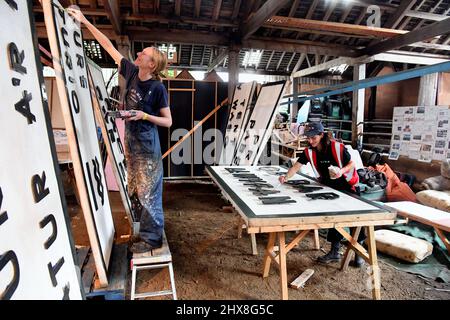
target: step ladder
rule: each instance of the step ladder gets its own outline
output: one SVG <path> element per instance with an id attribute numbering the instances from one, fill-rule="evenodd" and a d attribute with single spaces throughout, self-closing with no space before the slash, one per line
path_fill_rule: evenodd
<path id="1" fill-rule="evenodd" d="M 131 296 L 131 300 L 140 299 L 148 297 L 154 297 L 159 296 L 172 295 L 173 300 L 177 300 L 173 268 L 172 263 L 172 258 L 166 237 L 165 232 L 163 232 L 163 240 L 162 247 L 145 253 L 134 253 L 131 262 L 132 275 Z M 153 269 L 158 269 L 161 268 L 168 268 L 170 277 L 171 290 L 167 290 L 148 292 L 136 293 L 136 283 L 137 271 Z"/>

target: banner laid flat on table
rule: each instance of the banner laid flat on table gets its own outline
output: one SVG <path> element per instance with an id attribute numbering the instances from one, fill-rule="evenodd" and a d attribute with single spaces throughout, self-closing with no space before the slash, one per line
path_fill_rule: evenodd
<path id="1" fill-rule="evenodd" d="M 101 287 L 108 285 L 107 271 L 111 254 L 115 232 L 97 136 L 97 131 L 87 75 L 87 64 L 83 49 L 82 33 L 80 28 L 56 0 L 42 0 L 47 33 L 53 58 L 57 87 L 61 103 L 74 170 L 82 208 L 98 275 Z"/>
<path id="2" fill-rule="evenodd" d="M 81 282 L 77 275 L 75 250 L 70 231 L 70 221 L 66 208 L 56 155 L 47 103 L 43 100 L 44 88 L 43 78 L 40 73 L 41 65 L 38 60 L 37 40 L 34 36 L 34 24 L 32 20 L 32 1 L 19 1 L 0 1 L 0 45 L 2 54 L 0 58 L 0 71 L 2 75 L 0 89 L 2 104 L 0 111 L 0 143 L 2 150 L 0 154 L 0 231 L 0 300 L 7 299 L 58 299 L 82 299 L 83 295 Z M 5 32 L 13 27 L 21 31 L 15 33 Z"/>

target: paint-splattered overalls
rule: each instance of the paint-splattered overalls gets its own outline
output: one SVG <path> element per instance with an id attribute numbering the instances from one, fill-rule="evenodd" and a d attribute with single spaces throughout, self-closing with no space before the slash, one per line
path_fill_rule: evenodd
<path id="1" fill-rule="evenodd" d="M 139 234 L 141 239 L 158 248 L 161 244 L 164 227 L 164 217 L 162 205 L 163 177 L 163 168 L 160 144 L 157 126 L 149 121 L 139 120 L 137 121 L 127 121 L 125 128 L 125 154 L 127 163 L 128 181 L 128 191 L 132 204 L 132 208 L 137 217 L 136 218 L 140 223 L 140 230 Z M 132 75 L 133 78 L 127 80 L 127 89 L 124 95 L 127 109 L 142 110 L 149 114 L 158 115 L 159 109 L 155 110 L 148 105 L 151 100 L 151 95 L 157 86 L 162 84 L 155 80 L 150 80 L 152 83 L 144 97 L 137 98 L 138 104 L 130 106 L 131 103 L 127 103 L 127 96 L 135 85 L 139 80 L 137 75 Z"/>

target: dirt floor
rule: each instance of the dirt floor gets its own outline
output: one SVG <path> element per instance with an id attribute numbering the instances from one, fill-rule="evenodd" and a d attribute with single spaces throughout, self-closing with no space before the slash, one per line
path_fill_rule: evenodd
<path id="1" fill-rule="evenodd" d="M 260 234 L 256 236 L 259 255 L 255 256 L 251 254 L 250 237 L 244 233 L 242 238 L 237 239 L 238 214 L 223 211 L 223 206 L 230 206 L 221 196 L 218 188 L 210 182 L 192 183 L 166 182 L 164 186 L 164 205 L 166 224 L 165 229 L 172 255 L 178 298 L 195 300 L 208 299 L 214 300 L 219 299 L 264 299 L 271 300 L 280 298 L 280 280 L 276 268 L 272 266 L 269 277 L 264 280 L 261 276 L 263 254 L 268 235 Z M 322 250 L 313 250 L 312 237 L 308 237 L 287 255 L 288 279 L 289 283 L 308 268 L 313 269 L 315 273 L 300 290 L 289 289 L 289 300 L 360 299 L 372 299 L 367 267 L 356 269 L 351 267 L 345 272 L 339 271 L 339 264 L 322 265 L 315 262 L 316 258 L 324 253 L 330 247 L 324 238 L 320 238 Z M 433 299 L 446 300 L 450 299 L 450 285 L 424 279 L 414 275 L 399 271 L 379 260 L 381 272 L 381 299 Z M 167 289 L 169 285 L 168 272 L 164 271 L 143 271 L 138 274 L 137 285 L 138 291 L 143 291 Z M 126 242 L 129 234 L 128 223 L 117 191 L 110 194 L 116 230 L 116 242 Z M 69 208 L 76 245 L 87 246 L 89 242 L 82 214 L 78 207 L 69 201 Z"/>

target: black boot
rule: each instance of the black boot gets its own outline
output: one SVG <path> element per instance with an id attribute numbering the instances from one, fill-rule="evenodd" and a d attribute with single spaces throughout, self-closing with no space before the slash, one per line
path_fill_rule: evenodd
<path id="1" fill-rule="evenodd" d="M 331 250 L 326 254 L 325 255 L 318 258 L 318 262 L 327 264 L 333 262 L 338 262 L 341 260 L 342 256 L 339 252 L 340 246 L 340 242 L 333 242 L 331 245 Z"/>

